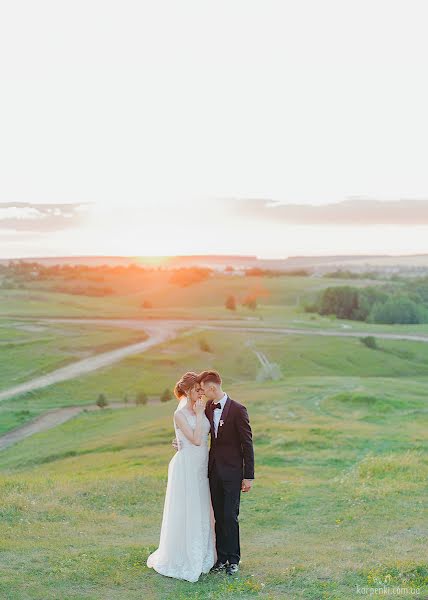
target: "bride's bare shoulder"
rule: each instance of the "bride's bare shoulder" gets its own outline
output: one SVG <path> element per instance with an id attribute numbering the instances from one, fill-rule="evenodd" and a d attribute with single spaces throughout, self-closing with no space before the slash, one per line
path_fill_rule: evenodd
<path id="1" fill-rule="evenodd" d="M 178 410 L 176 410 L 174 414 L 174 419 L 176 422 L 182 420 L 180 421 L 186 420 L 186 415 L 183 408 Z"/>
<path id="2" fill-rule="evenodd" d="M 189 413 L 185 406 L 181 409 L 177 410 L 174 414 L 174 419 L 177 424 L 181 423 L 184 424 L 192 424 L 192 419 L 190 418 L 194 415 L 189 414 Z"/>

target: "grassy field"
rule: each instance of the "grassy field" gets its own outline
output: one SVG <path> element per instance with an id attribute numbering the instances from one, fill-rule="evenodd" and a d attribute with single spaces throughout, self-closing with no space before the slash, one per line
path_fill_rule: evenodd
<path id="1" fill-rule="evenodd" d="M 7 322 L 8 318 L 67 317 L 93 317 L 147 319 L 202 319 L 208 321 L 214 319 L 232 320 L 241 319 L 260 325 L 320 329 L 368 331 L 373 332 L 428 333 L 428 324 L 416 325 L 375 325 L 362 322 L 339 320 L 329 317 L 304 313 L 303 304 L 312 302 L 320 291 L 326 287 L 349 285 L 354 287 L 384 285 L 383 281 L 356 279 L 351 280 L 301 276 L 253 277 L 219 275 L 189 286 L 181 287 L 169 282 L 170 275 L 163 273 L 161 279 L 157 273 L 145 275 L 139 282 L 120 281 L 115 284 L 115 294 L 102 297 L 94 297 L 52 291 L 53 282 L 44 282 L 41 288 L 28 285 L 28 289 L 0 289 L 0 318 Z M 257 298 L 257 309 L 252 310 L 242 305 L 243 298 L 254 294 Z M 227 310 L 224 305 L 226 297 L 233 294 L 237 302 L 237 311 Z M 154 308 L 142 308 L 144 300 L 149 300 Z M 397 288 L 404 286 L 403 282 L 394 282 Z"/>
<path id="2" fill-rule="evenodd" d="M 95 354 L 106 352 L 115 348 L 141 341 L 147 338 L 144 331 L 98 325 L 40 323 L 27 320 L 22 321 L 0 320 L 0 390 L 4 390 L 31 379 L 48 373 L 58 368 Z M 44 404 L 39 405 L 31 400 L 31 395 L 28 395 L 22 405 L 8 402 L 0 403 L 0 433 L 21 425 L 45 411 Z M 62 399 L 58 397 L 56 405 L 62 406 Z"/>
<path id="3" fill-rule="evenodd" d="M 143 331 L 108 327 L 104 325 L 63 323 L 59 324 L 49 323 L 36 323 L 29 321 L 22 321 L 0 320 L 0 361 L 1 367 L 0 390 L 49 372 L 55 369 L 85 357 L 143 340 L 147 337 Z"/>
<path id="4" fill-rule="evenodd" d="M 131 289 L 122 282 L 113 295 L 98 297 L 55 292 L 47 281 L 45 287 L 33 289 L 30 284 L 27 289 L 0 289 L 0 316 L 94 316 L 139 318 L 145 316 L 191 318 L 195 315 L 201 318 L 232 318 L 236 316 L 264 316 L 264 306 L 267 315 L 282 317 L 282 309 L 298 307 L 304 299 L 309 301 L 321 290 L 329 286 L 346 284 L 343 279 L 335 279 L 311 277 L 252 277 L 217 275 L 195 284 L 183 287 L 169 282 L 170 275 L 165 273 L 160 281 L 148 277 L 142 280 L 139 286 L 134 283 Z M 262 309 L 256 312 L 242 306 L 242 301 L 249 295 L 255 295 Z M 228 310 L 223 305 L 228 295 L 233 295 L 237 302 L 237 312 Z M 350 284 L 355 286 L 378 285 L 382 282 L 362 280 L 352 280 Z M 144 300 L 148 300 L 154 307 L 148 309 L 142 307 Z"/>
<path id="5" fill-rule="evenodd" d="M 196 585 L 167 579 L 146 568 L 145 559 L 158 543 L 172 433 L 171 404 L 85 414 L 53 430 L 30 438 L 1 453 L 0 513 L 1 517 L 0 597 L 15 600 L 134 599 L 146 598 L 173 599 L 272 598 L 355 599 L 357 586 L 398 585 L 428 591 L 428 573 L 426 543 L 426 481 L 428 474 L 426 438 L 426 380 L 397 381 L 393 378 L 294 377 L 280 383 L 227 385 L 228 392 L 248 406 L 254 430 L 257 477 L 252 493 L 242 496 L 241 513 L 242 563 L 240 576 L 231 580 L 222 575 L 206 575 Z"/>
<path id="6" fill-rule="evenodd" d="M 175 339 L 160 345 L 147 352 L 130 356 L 113 366 L 61 383 L 0 402 L 0 432 L 4 432 L 35 417 L 49 409 L 63 406 L 93 404 L 100 393 L 104 393 L 109 401 L 122 401 L 126 394 L 131 400 L 138 392 L 143 391 L 150 396 L 159 396 L 167 388 L 172 389 L 178 374 L 190 369 L 198 371 L 208 368 L 220 369 L 227 385 L 234 385 L 257 380 L 260 373 L 260 366 L 253 350 L 263 351 L 270 361 L 279 365 L 284 376 L 321 377 L 340 375 L 345 380 L 349 377 L 364 377 L 369 378 L 386 377 L 408 379 L 428 376 L 428 343 L 387 340 L 378 340 L 379 349 L 369 349 L 356 338 L 341 338 L 317 336 L 281 335 L 275 334 L 214 331 L 187 331 Z M 202 352 L 200 348 L 201 340 L 208 345 L 210 352 Z"/>
<path id="7" fill-rule="evenodd" d="M 160 577 L 145 567 L 145 559 L 158 542 L 168 460 L 172 457 L 172 403 L 83 414 L 58 428 L 28 439 L 0 453 L 2 550 L 0 557 L 0 590 L 6 599 L 148 598 L 355 598 L 357 586 L 372 586 L 379 581 L 428 589 L 425 494 L 428 465 L 426 450 L 426 344 L 384 341 L 380 350 L 369 350 L 357 340 L 298 336 L 283 338 L 258 333 L 256 337 L 241 333 L 206 332 L 183 335 L 178 339 L 99 372 L 3 403 L 2 416 L 13 410 L 42 412 L 52 406 L 92 402 L 101 390 L 112 400 L 143 389 L 152 395 L 173 384 L 175 377 L 186 368 L 218 367 L 224 373 L 226 391 L 249 407 L 255 438 L 257 481 L 252 493 L 242 498 L 241 518 L 243 563 L 240 577 L 231 581 L 221 576 L 205 576 L 195 585 Z M 258 367 L 252 348 L 254 344 L 283 366 L 284 380 L 274 383 L 255 383 Z M 213 351 L 202 353 L 198 346 L 202 335 Z"/>
<path id="8" fill-rule="evenodd" d="M 27 313 L 36 308 L 36 304 L 50 294 L 54 294 L 66 310 L 68 303 L 87 311 L 92 306 L 102 303 L 106 306 L 116 307 L 121 305 L 124 310 L 132 306 L 141 307 L 142 300 L 147 300 L 156 308 L 184 307 L 201 305 L 208 306 L 223 306 L 227 295 L 233 295 L 239 300 L 252 293 L 265 300 L 264 304 L 295 304 L 302 292 L 313 291 L 332 285 L 343 285 L 343 279 L 336 279 L 302 276 L 283 276 L 271 277 L 228 275 L 219 273 L 190 285 L 180 285 L 171 281 L 171 271 L 158 271 L 138 273 L 134 271 L 120 276 L 111 273 L 99 285 L 103 287 L 107 284 L 113 293 L 100 297 L 58 292 L 58 283 L 63 280 L 52 278 L 43 282 L 27 280 L 22 288 L 1 288 L 1 295 L 3 299 L 13 298 L 17 301 L 25 297 L 31 302 L 27 307 Z M 89 285 L 90 280 L 82 278 L 69 282 L 70 291 L 77 286 L 83 289 Z M 371 284 L 378 285 L 374 280 L 352 280 L 356 286 Z M 64 292 L 68 289 L 66 284 L 63 288 Z M 125 299 L 129 300 L 127 304 L 123 303 Z"/>
<path id="9" fill-rule="evenodd" d="M 0 453 L 0 598 L 10 600 L 132 600 L 136 599 L 185 600 L 260 598 L 269 599 L 352 600 L 360 596 L 358 588 L 406 588 L 406 597 L 428 597 L 428 574 L 426 481 L 428 476 L 427 425 L 428 343 L 377 339 L 378 349 L 370 349 L 354 338 L 195 330 L 190 329 L 175 339 L 96 372 L 0 403 L 0 434 L 54 407 L 93 404 L 100 392 L 110 401 L 121 401 L 126 393 L 131 400 L 127 409 L 86 412 L 58 427 L 30 437 Z M 148 554 L 158 546 L 168 463 L 174 452 L 171 447 L 173 402 L 134 407 L 132 399 L 140 390 L 157 397 L 186 370 L 200 370 L 209 366 L 222 372 L 227 393 L 248 407 L 253 428 L 256 460 L 256 482 L 250 494 L 242 494 L 240 518 L 242 557 L 240 576 L 232 579 L 222 575 L 205 575 L 195 584 L 167 579 L 144 566 Z M 108 349 L 109 345 L 141 339 L 142 332 L 76 324 L 49 324 L 41 331 L 41 323 L 3 318 L 1 325 L 3 387 L 15 377 L 28 378 L 31 362 L 36 374 L 86 353 Z M 349 326 L 361 331 L 366 324 L 337 321 L 301 313 L 296 302 L 300 278 L 283 278 L 297 287 L 279 300 L 239 315 L 259 318 L 260 322 L 322 329 Z M 86 298 L 74 316 L 111 315 L 120 307 L 130 316 L 137 305 L 127 300 Z M 226 310 L 202 294 L 197 311 L 187 305 L 155 310 L 180 311 L 187 316 L 224 317 Z M 275 382 L 259 382 L 260 366 L 253 350 L 259 350 L 280 367 L 283 379 Z M 421 332 L 424 327 L 370 327 L 370 331 Z M 38 306 L 48 313 L 58 295 L 47 292 L 48 304 Z M 28 317 L 23 304 L 16 303 L 16 312 Z M 325 282 L 311 279 L 308 288 Z M 272 285 L 286 285 L 273 279 Z"/>

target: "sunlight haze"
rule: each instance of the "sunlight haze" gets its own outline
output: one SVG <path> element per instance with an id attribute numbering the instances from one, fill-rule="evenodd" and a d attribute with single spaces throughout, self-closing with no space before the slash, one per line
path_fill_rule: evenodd
<path id="1" fill-rule="evenodd" d="M 289 2 L 219 1 L 102 2 L 91 0 L 69 4 L 50 1 L 3 3 L 0 21 L 0 65 L 2 74 L 0 160 L 0 257 L 95 254 L 151 255 L 213 253 L 247 253 L 268 257 L 303 254 L 428 252 L 426 223 L 396 225 L 386 217 L 371 226 L 343 222 L 301 223 L 264 219 L 228 208 L 231 199 L 275 201 L 285 204 L 318 205 L 347 202 L 351 197 L 387 202 L 403 199 L 426 201 L 428 194 L 426 155 L 428 93 L 424 76 L 428 42 L 425 30 L 426 5 L 422 2 Z M 45 228 L 46 212 L 40 217 L 36 205 L 81 205 L 79 219 L 69 216 Z"/>

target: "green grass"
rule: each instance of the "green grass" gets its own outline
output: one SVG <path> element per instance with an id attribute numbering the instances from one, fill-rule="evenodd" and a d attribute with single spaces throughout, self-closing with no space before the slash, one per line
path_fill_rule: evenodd
<path id="1" fill-rule="evenodd" d="M 424 382 L 408 382 L 409 406 L 393 404 L 387 412 L 375 410 L 375 421 L 366 420 L 365 415 L 348 414 L 341 395 L 358 391 L 361 397 L 375 393 L 385 404 L 394 393 L 396 382 L 393 378 L 377 381 L 377 389 L 371 390 L 371 380 L 334 377 L 319 379 L 306 377 L 273 384 L 244 384 L 227 387 L 228 393 L 248 406 L 253 427 L 257 470 L 255 485 L 250 494 L 242 496 L 240 517 L 242 554 L 241 576 L 231 581 L 224 576 L 204 575 L 198 583 L 190 584 L 159 576 L 144 565 L 147 556 L 158 544 L 168 462 L 172 456 L 172 404 L 84 414 L 55 429 L 27 439 L 0 454 L 0 506 L 2 541 L 0 590 L 10 599 L 151 598 L 318 598 L 350 599 L 356 597 L 356 585 L 367 586 L 391 573 L 392 582 L 413 584 L 428 592 L 428 575 L 424 532 L 426 520 L 425 485 L 428 474 L 426 423 L 421 419 L 425 405 Z M 374 406 L 369 399 L 367 411 Z"/>
<path id="2" fill-rule="evenodd" d="M 52 290 L 59 281 L 30 282 L 27 289 L 0 289 L 0 317 L 89 317 L 122 318 L 201 319 L 205 320 L 220 319 L 233 320 L 244 319 L 260 325 L 295 327 L 309 329 L 323 329 L 342 330 L 346 328 L 364 332 L 419 333 L 428 334 L 428 324 L 418 325 L 377 325 L 337 319 L 303 312 L 304 302 L 312 302 L 318 293 L 327 287 L 347 284 L 357 287 L 372 285 L 383 285 L 383 281 L 363 280 L 348 280 L 313 277 L 252 277 L 216 275 L 202 282 L 186 287 L 175 286 L 169 282 L 170 274 L 166 272 L 153 272 L 142 276 L 134 281 L 133 277 L 103 282 L 115 290 L 112 296 L 98 297 L 61 293 Z M 246 296 L 255 293 L 258 297 L 258 308 L 254 311 L 244 307 L 240 304 Z M 238 304 L 236 311 L 227 310 L 224 306 L 225 298 L 231 294 L 236 297 Z M 142 308 L 143 300 L 149 300 L 153 306 L 150 310 Z M 395 287 L 403 287 L 403 282 L 395 282 Z M 70 282 L 74 285 L 79 282 Z"/>
<path id="3" fill-rule="evenodd" d="M 1 367 L 0 390 L 5 389 L 46 373 L 82 358 L 146 339 L 146 334 L 142 331 L 94 324 L 60 323 L 34 323 L 30 321 L 22 321 L 0 320 L 0 363 Z"/>
<path id="4" fill-rule="evenodd" d="M 227 385 L 256 380 L 260 369 L 258 361 L 253 351 L 254 347 L 266 353 L 269 360 L 280 365 L 284 377 L 297 376 L 316 376 L 322 378 L 339 374 L 343 377 L 369 377 L 422 378 L 428 376 L 428 344 L 421 342 L 379 340 L 379 349 L 369 349 L 356 338 L 336 338 L 332 337 L 267 334 L 199 330 L 195 332 L 189 331 L 144 353 L 131 356 L 114 365 L 77 378 L 0 402 L 0 432 L 6 431 L 33 418 L 46 410 L 60 406 L 93 404 L 100 393 L 104 393 L 109 401 L 121 401 L 126 393 L 131 398 L 140 391 L 145 391 L 148 395 L 159 396 L 166 387 L 172 389 L 175 382 L 185 370 L 201 371 L 206 368 L 213 368 L 221 371 Z M 198 344 L 201 339 L 206 340 L 213 352 L 202 352 Z"/>
<path id="5" fill-rule="evenodd" d="M 248 407 L 254 434 L 257 479 L 251 493 L 242 495 L 240 516 L 242 560 L 239 578 L 207 575 L 194 584 L 162 577 L 145 566 L 146 558 L 158 545 L 168 464 L 172 454 L 172 414 L 176 402 L 85 413 L 56 428 L 28 438 L 0 453 L 0 597 L 9 600 L 131 600 L 144 598 L 186 600 L 261 598 L 268 599 L 355 600 L 358 588 L 388 586 L 420 589 L 419 598 L 428 594 L 428 554 L 426 548 L 428 454 L 427 425 L 428 343 L 377 339 L 379 349 L 373 350 L 351 338 L 199 330 L 183 332 L 179 337 L 99 371 L 0 403 L 0 431 L 6 431 L 52 407 L 93 404 L 101 391 L 113 402 L 141 391 L 156 397 L 185 371 L 214 367 L 223 373 L 226 392 Z M 15 322 L 3 320 L 1 341 L 9 340 L 17 354 L 3 353 L 2 373 L 19 373 L 29 366 L 33 347 L 59 360 L 58 350 L 69 356 L 117 343 L 118 337 L 143 333 L 54 323 L 42 332 L 16 328 Z M 282 368 L 283 380 L 256 384 L 259 367 L 253 348 L 262 351 Z M 285 320 L 304 319 L 307 327 L 341 327 L 342 323 L 300 314 L 291 306 L 279 308 Z M 261 309 L 271 323 L 278 317 L 277 305 Z M 203 337 L 213 352 L 202 352 L 199 343 Z M 221 308 L 201 307 L 199 311 L 214 314 Z"/>
<path id="6" fill-rule="evenodd" d="M 154 273 L 144 277 L 139 281 L 126 280 L 105 282 L 116 290 L 113 296 L 95 297 L 55 292 L 53 288 L 58 283 L 54 280 L 27 284 L 27 289 L 0 289 L 0 316 L 95 316 L 139 318 L 145 316 L 188 318 L 227 318 L 260 316 L 264 318 L 283 319 L 284 313 L 299 306 L 305 300 L 312 300 L 320 290 L 332 285 L 344 285 L 344 280 L 309 277 L 253 277 L 216 275 L 206 280 L 187 287 L 180 287 L 169 282 L 170 273 Z M 255 294 L 261 307 L 256 312 L 241 306 L 242 299 L 251 294 Z M 234 295 L 238 304 L 236 311 L 227 310 L 224 306 L 225 300 L 228 295 Z M 368 285 L 379 285 L 378 281 L 352 280 L 351 284 L 358 287 Z M 153 304 L 153 309 L 142 309 L 143 300 L 148 300 Z"/>

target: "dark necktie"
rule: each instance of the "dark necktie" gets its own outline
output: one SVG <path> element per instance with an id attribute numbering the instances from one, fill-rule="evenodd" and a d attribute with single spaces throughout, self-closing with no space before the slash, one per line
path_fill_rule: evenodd
<path id="1" fill-rule="evenodd" d="M 213 409 L 221 409 L 221 403 L 217 403 L 213 405 Z"/>

